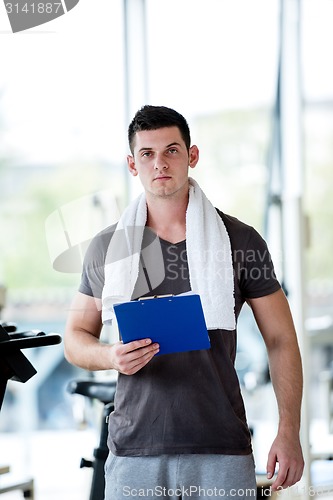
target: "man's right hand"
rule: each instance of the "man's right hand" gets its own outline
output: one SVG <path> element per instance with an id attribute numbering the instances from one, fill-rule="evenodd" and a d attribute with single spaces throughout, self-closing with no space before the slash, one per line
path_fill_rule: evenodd
<path id="1" fill-rule="evenodd" d="M 159 351 L 159 345 L 156 343 L 152 343 L 151 339 L 143 339 L 141 340 L 133 341 L 125 344 L 121 341 L 112 345 L 111 352 L 111 361 L 112 367 L 122 374 L 129 375 L 133 375 L 146 365 Z"/>
<path id="2" fill-rule="evenodd" d="M 100 300 L 78 292 L 74 298 L 69 312 L 65 330 L 64 343 L 66 360 L 75 365 L 90 371 L 99 370 L 107 370 L 114 369 L 126 375 L 131 375 L 137 372 L 147 364 L 159 350 L 159 345 L 153 342 L 148 338 L 127 343 L 117 342 L 113 345 L 100 342 L 100 335 L 102 327 L 101 314 L 102 305 Z"/>

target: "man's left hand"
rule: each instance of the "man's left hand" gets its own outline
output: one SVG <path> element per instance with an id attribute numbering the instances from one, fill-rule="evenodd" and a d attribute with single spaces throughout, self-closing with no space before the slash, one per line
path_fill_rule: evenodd
<path id="1" fill-rule="evenodd" d="M 279 432 L 273 443 L 268 456 L 267 467 L 267 476 L 269 480 L 273 477 L 277 463 L 279 464 L 277 476 L 271 487 L 273 491 L 275 491 L 292 486 L 300 480 L 302 476 L 304 467 L 304 461 L 301 447 L 299 437 L 284 435 Z"/>

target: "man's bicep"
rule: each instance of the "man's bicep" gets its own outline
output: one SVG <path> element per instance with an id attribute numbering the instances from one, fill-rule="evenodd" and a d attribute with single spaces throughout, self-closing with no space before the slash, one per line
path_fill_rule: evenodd
<path id="1" fill-rule="evenodd" d="M 79 292 L 75 296 L 70 307 L 66 327 L 66 335 L 69 335 L 73 332 L 84 331 L 98 338 L 100 334 L 102 326 L 101 315 L 101 300 Z"/>

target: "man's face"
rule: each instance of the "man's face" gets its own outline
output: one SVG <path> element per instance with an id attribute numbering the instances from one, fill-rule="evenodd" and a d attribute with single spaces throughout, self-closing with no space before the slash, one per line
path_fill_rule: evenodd
<path id="1" fill-rule="evenodd" d="M 188 192 L 188 170 L 189 166 L 193 168 L 197 164 L 198 158 L 198 147 L 192 146 L 189 151 L 187 149 L 178 127 L 166 127 L 155 130 L 137 132 L 135 136 L 133 156 L 128 156 L 127 160 L 129 169 L 133 176 L 139 175 L 142 184 L 147 195 L 158 197 L 167 197 Z"/>

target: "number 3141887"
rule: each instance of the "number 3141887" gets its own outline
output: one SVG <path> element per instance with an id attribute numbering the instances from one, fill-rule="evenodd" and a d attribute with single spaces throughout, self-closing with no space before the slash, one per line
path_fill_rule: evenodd
<path id="1" fill-rule="evenodd" d="M 50 14 L 54 13 L 57 14 L 58 10 L 62 6 L 61 2 L 57 3 L 53 3 L 47 2 L 48 3 L 40 2 L 26 3 L 22 5 L 15 3 L 5 3 L 6 9 L 8 14 L 15 13 L 23 13 L 30 14 L 28 13 L 34 14 L 34 13 L 38 14 L 43 14 L 45 13 Z"/>

